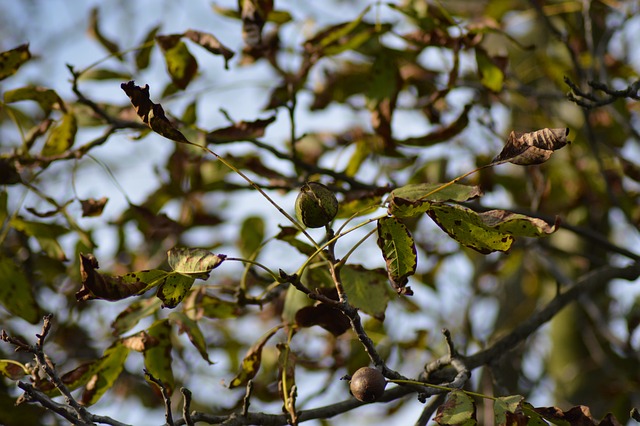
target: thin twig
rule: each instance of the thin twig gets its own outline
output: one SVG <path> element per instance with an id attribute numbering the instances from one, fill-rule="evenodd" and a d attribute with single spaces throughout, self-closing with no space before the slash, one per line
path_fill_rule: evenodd
<path id="1" fill-rule="evenodd" d="M 184 387 L 180 389 L 184 398 L 183 411 L 183 418 L 187 426 L 194 426 L 193 420 L 191 419 L 190 408 L 192 398 L 192 394 L 190 390 Z"/>
<path id="2" fill-rule="evenodd" d="M 171 396 L 168 390 L 163 381 L 155 377 L 146 369 L 143 369 L 144 373 L 147 378 L 153 383 L 157 385 L 160 389 L 162 394 L 165 406 L 165 413 L 166 425 L 170 426 L 174 426 L 175 424 L 173 420 L 171 406 Z"/>

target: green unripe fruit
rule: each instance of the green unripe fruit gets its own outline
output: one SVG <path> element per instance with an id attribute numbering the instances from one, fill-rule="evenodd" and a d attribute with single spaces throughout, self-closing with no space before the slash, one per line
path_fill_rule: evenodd
<path id="1" fill-rule="evenodd" d="M 384 393 L 387 382 L 381 372 L 374 368 L 364 367 L 357 370 L 352 377 L 350 383 L 350 390 L 353 396 L 360 401 L 365 402 L 373 402 L 379 399 Z"/>
<path id="2" fill-rule="evenodd" d="M 319 228 L 324 226 L 331 222 L 336 215 L 338 210 L 338 200 L 331 190 L 324 185 L 316 182 L 307 182 L 301 189 L 295 204 L 297 218 L 306 226 L 310 228 Z"/>

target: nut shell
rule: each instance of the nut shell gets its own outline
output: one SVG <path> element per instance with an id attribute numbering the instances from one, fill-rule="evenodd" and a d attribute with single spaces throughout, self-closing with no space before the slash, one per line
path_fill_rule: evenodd
<path id="1" fill-rule="evenodd" d="M 336 215 L 338 210 L 338 200 L 331 190 L 324 185 L 317 182 L 308 182 L 301 188 L 295 203 L 297 219 L 310 228 L 319 228 L 324 226 L 331 222 Z"/>
<path id="2" fill-rule="evenodd" d="M 378 400 L 384 393 L 387 382 L 381 372 L 374 368 L 364 367 L 357 370 L 352 377 L 350 383 L 350 390 L 353 396 L 360 401 L 369 403 Z"/>

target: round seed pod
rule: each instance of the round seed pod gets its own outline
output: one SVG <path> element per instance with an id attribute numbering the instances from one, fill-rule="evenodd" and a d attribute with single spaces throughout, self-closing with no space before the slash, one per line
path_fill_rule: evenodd
<path id="1" fill-rule="evenodd" d="M 310 228 L 319 228 L 328 224 L 336 216 L 338 209 L 338 200 L 331 190 L 324 185 L 317 182 L 307 182 L 300 190 L 295 205 L 297 218 L 306 226 Z"/>
<path id="2" fill-rule="evenodd" d="M 360 401 L 365 402 L 373 402 L 379 399 L 383 395 L 387 382 L 381 372 L 374 368 L 364 367 L 357 370 L 352 377 L 350 383 L 350 390 L 353 396 Z"/>

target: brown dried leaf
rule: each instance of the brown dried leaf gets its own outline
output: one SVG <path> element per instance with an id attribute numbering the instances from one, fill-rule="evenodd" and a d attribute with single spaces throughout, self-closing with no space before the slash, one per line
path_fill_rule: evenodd
<path id="1" fill-rule="evenodd" d="M 505 146 L 498 156 L 492 160 L 492 164 L 508 162 L 519 165 L 532 165 L 541 164 L 547 161 L 555 151 L 570 143 L 567 139 L 569 132 L 569 128 L 547 128 L 536 131 L 526 133 L 516 132 L 512 131 Z"/>
<path id="2" fill-rule="evenodd" d="M 167 138 L 178 142 L 189 143 L 189 142 L 180 131 L 175 128 L 167 118 L 161 105 L 153 103 L 150 99 L 149 86 L 147 83 L 144 87 L 136 86 L 133 80 L 121 85 L 122 90 L 126 93 L 135 109 L 138 116 L 155 132 Z"/>
<path id="3" fill-rule="evenodd" d="M 335 336 L 339 336 L 345 332 L 350 328 L 350 323 L 348 317 L 341 311 L 334 307 L 324 303 L 320 303 L 315 306 L 306 306 L 297 311 L 295 317 L 296 324 L 301 327 L 309 327 L 317 325 L 323 328 L 331 333 Z"/>
<path id="4" fill-rule="evenodd" d="M 233 57 L 235 53 L 224 45 L 213 35 L 209 33 L 189 29 L 184 34 L 185 37 L 198 44 L 213 54 L 223 55 L 225 62 L 225 69 L 228 69 L 228 61 Z"/>
<path id="5" fill-rule="evenodd" d="M 138 352 L 143 352 L 150 348 L 159 345 L 159 340 L 156 336 L 152 336 L 146 331 L 142 331 L 134 335 L 121 340 L 122 345 L 127 348 L 131 349 Z"/>
<path id="6" fill-rule="evenodd" d="M 266 127 L 275 121 L 276 117 L 274 116 L 263 120 L 258 120 L 251 122 L 242 121 L 235 123 L 231 126 L 225 128 L 217 129 L 207 134 L 206 139 L 208 143 L 223 143 L 236 141 L 256 139 L 264 135 Z"/>
<path id="7" fill-rule="evenodd" d="M 101 215 L 107 202 L 108 202 L 108 197 L 103 197 L 100 199 L 94 199 L 80 200 L 82 208 L 82 217 L 95 217 Z"/>
<path id="8" fill-rule="evenodd" d="M 242 0 L 240 3 L 241 10 L 240 11 L 243 25 L 242 28 L 242 37 L 246 45 L 250 47 L 259 47 L 262 43 L 262 30 L 269 14 L 273 9 L 273 0 Z"/>
<path id="9" fill-rule="evenodd" d="M 97 259 L 91 254 L 85 255 L 80 253 L 80 273 L 82 281 L 82 287 L 75 295 L 77 301 L 84 301 L 94 299 L 101 299 L 114 301 L 123 299 L 133 295 L 139 294 L 149 286 L 141 280 L 135 280 L 135 275 L 130 275 L 131 280 L 121 276 L 108 276 L 101 274 L 95 270 L 99 268 Z"/>

